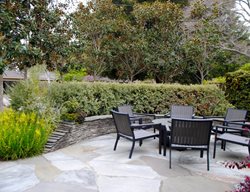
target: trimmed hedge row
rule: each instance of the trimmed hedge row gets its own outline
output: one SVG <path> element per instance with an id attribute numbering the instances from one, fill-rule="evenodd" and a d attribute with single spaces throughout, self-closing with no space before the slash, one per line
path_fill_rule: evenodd
<path id="1" fill-rule="evenodd" d="M 242 70 L 240 70 L 226 74 L 226 96 L 230 103 L 232 103 L 236 108 L 243 109 L 250 111 L 250 71 Z"/>
<path id="2" fill-rule="evenodd" d="M 188 86 L 184 85 L 174 84 L 169 85 L 165 84 L 129 84 L 107 83 L 88 83 L 71 82 L 67 83 L 54 83 L 50 86 L 48 94 L 49 98 L 53 102 L 55 106 L 66 106 L 68 112 L 74 112 L 73 109 L 77 109 L 85 112 L 87 116 L 105 114 L 109 114 L 111 109 L 123 104 L 132 104 L 134 111 L 141 113 L 164 113 L 168 112 L 171 105 L 176 104 L 190 105 L 194 106 L 196 115 L 224 115 L 227 108 L 232 107 L 227 101 L 224 96 L 224 92 L 222 91 L 214 85 L 192 85 Z"/>

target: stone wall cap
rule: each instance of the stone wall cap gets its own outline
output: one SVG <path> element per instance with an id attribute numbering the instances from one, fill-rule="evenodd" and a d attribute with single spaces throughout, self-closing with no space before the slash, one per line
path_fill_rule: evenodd
<path id="1" fill-rule="evenodd" d="M 85 121 L 93 121 L 101 119 L 107 119 L 112 118 L 112 115 L 101 115 L 97 116 L 93 116 L 87 117 L 86 116 Z"/>

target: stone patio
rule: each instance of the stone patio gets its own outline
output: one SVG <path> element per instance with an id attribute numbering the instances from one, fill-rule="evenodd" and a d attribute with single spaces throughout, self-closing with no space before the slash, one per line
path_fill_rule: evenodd
<path id="1" fill-rule="evenodd" d="M 145 140 L 142 146 L 136 146 L 132 159 L 128 159 L 131 142 L 121 139 L 118 144 L 117 150 L 113 151 L 116 134 L 109 134 L 80 142 L 80 143 L 49 153 L 35 157 L 16 161 L 0 162 L 0 192 L 56 192 L 54 191 L 66 192 L 164 192 L 168 191 L 173 192 L 210 192 L 229 191 L 233 189 L 234 185 L 238 183 L 243 179 L 244 175 L 250 175 L 250 169 L 236 170 L 227 169 L 221 164 L 225 160 L 241 160 L 248 155 L 247 148 L 241 146 L 228 143 L 226 151 L 221 151 L 219 144 L 218 146 L 216 159 L 212 159 L 213 145 L 213 137 L 211 142 L 210 159 L 210 171 L 206 171 L 206 154 L 203 159 L 199 157 L 199 151 L 173 151 L 172 156 L 172 169 L 169 169 L 168 152 L 166 158 L 158 153 L 158 139 Z"/>

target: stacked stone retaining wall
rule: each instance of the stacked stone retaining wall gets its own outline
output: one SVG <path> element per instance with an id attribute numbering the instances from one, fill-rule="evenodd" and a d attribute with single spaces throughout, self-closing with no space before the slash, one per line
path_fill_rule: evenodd
<path id="1" fill-rule="evenodd" d="M 64 122 L 60 123 L 58 127 L 52 134 L 48 140 L 48 141 L 45 147 L 45 152 L 49 152 L 54 151 L 58 149 L 63 148 L 81 141 L 88 138 L 92 138 L 98 136 L 116 132 L 115 129 L 114 122 L 111 115 L 106 115 L 104 116 L 98 116 L 86 117 L 84 123 L 80 124 L 78 124 L 70 122 Z"/>

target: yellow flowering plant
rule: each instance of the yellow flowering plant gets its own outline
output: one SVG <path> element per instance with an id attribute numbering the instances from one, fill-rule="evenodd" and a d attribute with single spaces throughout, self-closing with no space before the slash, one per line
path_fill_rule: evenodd
<path id="1" fill-rule="evenodd" d="M 46 121 L 46 119 L 40 116 L 33 112 L 30 113 L 18 112 L 11 109 L 5 109 L 0 115 L 0 159 L 5 160 L 11 160 L 33 156 L 42 153 L 45 145 L 48 139 L 48 137 L 52 130 L 53 126 L 50 122 Z"/>

